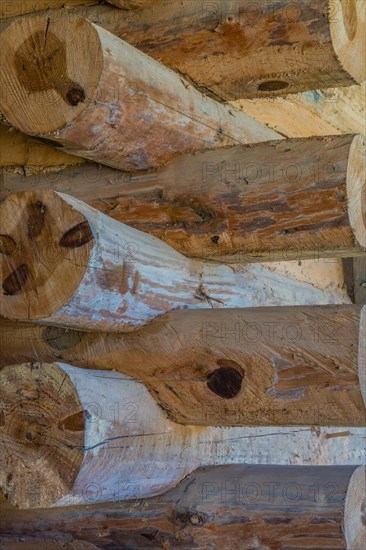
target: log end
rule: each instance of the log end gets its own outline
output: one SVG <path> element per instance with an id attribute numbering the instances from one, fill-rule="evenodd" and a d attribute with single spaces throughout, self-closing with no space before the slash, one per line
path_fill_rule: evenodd
<path id="1" fill-rule="evenodd" d="M 345 536 L 348 550 L 359 550 L 364 547 L 366 538 L 366 484 L 365 482 L 366 470 L 365 466 L 359 466 L 354 472 L 352 476 L 348 487 L 345 504 L 344 525 Z"/>
<path id="2" fill-rule="evenodd" d="M 349 220 L 356 242 L 360 248 L 366 250 L 366 140 L 364 136 L 360 135 L 356 135 L 353 140 L 350 151 L 347 169 L 347 184 L 348 210 Z"/>
<path id="3" fill-rule="evenodd" d="M 366 77 L 366 50 L 365 31 L 366 25 L 365 21 L 366 17 L 366 12 L 364 2 L 357 0 L 329 0 L 329 9 L 330 29 L 334 51 L 343 68 L 351 77 L 355 82 L 360 84 Z"/>
<path id="4" fill-rule="evenodd" d="M 1 35 L 2 46 L 0 56 L 0 82 L 2 90 L 0 110 L 11 124 L 28 134 L 44 135 L 62 128 L 80 114 L 95 97 L 102 68 L 102 54 L 99 36 L 93 24 L 79 17 L 59 16 L 38 16 L 17 19 Z M 83 38 L 76 41 L 76 35 Z"/>
<path id="5" fill-rule="evenodd" d="M 362 307 L 360 319 L 359 332 L 359 337 L 358 360 L 358 370 L 359 380 L 362 396 L 366 408 L 366 305 Z"/>
<path id="6" fill-rule="evenodd" d="M 0 404 L 0 488 L 4 495 L 12 504 L 22 508 L 41 508 L 50 506 L 69 493 L 73 486 L 81 466 L 83 456 L 85 424 L 83 410 L 77 392 L 68 375 L 56 364 L 33 364 L 5 366 L 0 373 L 0 382 L 2 389 Z"/>
<path id="7" fill-rule="evenodd" d="M 24 320 L 36 320 L 48 317 L 69 301 L 77 289 L 86 271 L 92 246 L 94 242 L 93 234 L 85 217 L 60 198 L 58 194 L 52 191 L 36 191 L 38 192 L 15 193 L 8 196 L 0 205 L 0 314 L 11 319 Z"/>

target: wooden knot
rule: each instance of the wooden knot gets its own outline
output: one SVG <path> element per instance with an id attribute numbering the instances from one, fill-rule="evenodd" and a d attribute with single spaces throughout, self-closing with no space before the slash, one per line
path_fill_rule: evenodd
<path id="1" fill-rule="evenodd" d="M 224 360 L 218 360 L 219 368 L 213 371 L 209 377 L 207 383 L 208 388 L 214 393 L 225 399 L 230 399 L 237 396 L 241 389 L 243 377 L 241 370 L 240 365 L 233 361 L 222 359 Z"/>
<path id="2" fill-rule="evenodd" d="M 81 88 L 71 88 L 66 94 L 66 98 L 70 105 L 74 106 L 78 105 L 78 103 L 86 101 L 85 100 L 85 93 L 83 89 Z"/>

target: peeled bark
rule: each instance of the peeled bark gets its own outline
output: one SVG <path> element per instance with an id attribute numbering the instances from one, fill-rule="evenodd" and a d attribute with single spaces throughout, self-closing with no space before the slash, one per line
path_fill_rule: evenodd
<path id="1" fill-rule="evenodd" d="M 90 165 L 72 168 L 57 175 L 40 175 L 29 178 L 18 176 L 4 175 L 4 198 L 10 191 L 42 189 L 47 186 L 69 193 L 119 221 L 155 235 L 185 255 L 230 263 L 316 259 L 366 254 L 366 157 L 365 138 L 359 135 L 348 135 L 263 143 L 250 146 L 238 146 L 179 157 L 159 171 L 147 174 L 128 174 Z"/>
<path id="2" fill-rule="evenodd" d="M 211 465 L 266 462 L 271 448 L 271 462 L 282 465 L 299 464 L 335 465 L 341 461 L 344 465 L 358 464 L 362 456 L 362 430 L 342 431 L 281 428 L 234 428 L 181 426 L 168 420 L 149 394 L 143 384 L 130 380 L 118 373 L 114 374 L 77 369 L 61 363 L 47 364 L 32 364 L 7 366 L 0 372 L 2 420 L 0 430 L 2 442 L 0 449 L 0 482 L 2 490 L 10 502 L 22 508 L 34 508 L 96 503 L 147 497 L 161 494 L 174 487 L 187 475 L 198 467 Z"/>
<path id="3" fill-rule="evenodd" d="M 0 206 L 0 245 L 1 291 L 0 314 L 12 319 L 42 321 L 51 324 L 95 330 L 126 332 L 140 328 L 159 316 L 179 308 L 248 307 L 275 305 L 289 305 L 348 302 L 338 291 L 324 291 L 275 273 L 260 265 L 249 265 L 235 269 L 228 266 L 187 258 L 154 237 L 119 223 L 82 202 L 69 196 L 49 191 L 13 194 L 7 197 Z"/>
<path id="4" fill-rule="evenodd" d="M 333 425 L 366 426 L 366 392 L 365 388 L 366 364 L 366 307 L 354 306 L 308 306 L 304 307 L 271 307 L 267 308 L 176 312 L 156 321 L 142 331 L 132 334 L 98 334 L 64 329 L 57 327 L 20 324 L 2 320 L 3 350 L 1 365 L 31 361 L 64 361 L 79 367 L 118 371 L 142 381 L 171 420 L 185 424 L 235 426 L 252 425 Z"/>
<path id="5" fill-rule="evenodd" d="M 2 85 L 5 91 L 0 101 L 0 110 L 11 124 L 26 133 L 48 139 L 63 146 L 65 151 L 120 169 L 133 171 L 153 168 L 164 164 L 178 154 L 229 145 L 257 142 L 280 138 L 278 134 L 233 108 L 219 104 L 201 94 L 175 73 L 105 30 L 84 19 L 60 14 L 52 17 L 44 16 L 18 19 L 1 34 L 2 43 L 0 64 Z"/>
<path id="6" fill-rule="evenodd" d="M 46 540 L 51 537 L 61 540 L 68 538 L 71 550 L 80 540 L 85 544 L 94 543 L 96 548 L 124 548 L 145 550 L 152 545 L 157 548 L 179 548 L 191 549 L 212 547 L 238 550 L 293 548 L 327 550 L 341 549 L 360 550 L 365 536 L 365 514 L 362 500 L 365 489 L 365 468 L 353 466 L 314 466 L 230 465 L 196 470 L 176 487 L 160 497 L 125 503 L 94 506 L 36 511 L 22 511 L 3 506 L 2 521 L 4 528 L 3 540 L 7 542 L 9 550 L 13 549 L 11 542 L 21 539 L 33 549 L 33 540 Z"/>
<path id="7" fill-rule="evenodd" d="M 225 100 L 236 100 L 241 98 L 266 97 L 320 88 L 346 86 L 358 83 L 365 79 L 365 12 L 362 0 L 302 0 L 298 2 L 259 0 L 252 2 L 245 0 L 171 0 L 158 0 L 134 12 L 126 12 L 105 6 L 78 7 L 73 10 L 137 47 L 152 57 L 183 75 L 204 92 Z"/>

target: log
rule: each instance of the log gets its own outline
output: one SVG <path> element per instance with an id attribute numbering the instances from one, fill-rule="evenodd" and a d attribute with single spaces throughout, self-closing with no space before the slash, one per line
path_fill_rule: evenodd
<path id="1" fill-rule="evenodd" d="M 0 124 L 0 167 L 6 169 L 5 176 L 9 174 L 20 174 L 22 177 L 30 175 L 36 175 L 50 173 L 61 170 L 70 165 L 80 165 L 86 161 L 80 157 L 66 154 L 61 149 L 57 149 L 49 144 L 43 143 L 16 130 L 3 124 Z"/>
<path id="2" fill-rule="evenodd" d="M 279 428 L 234 428 L 181 426 L 170 421 L 156 404 L 144 386 L 117 373 L 82 370 L 60 363 L 34 364 L 6 366 L 0 373 L 0 379 L 3 389 L 1 397 L 2 420 L 0 430 L 2 442 L 0 449 L 0 486 L 7 499 L 20 508 L 38 508 L 107 502 L 149 497 L 163 493 L 172 488 L 196 468 L 211 465 L 267 462 L 270 448 L 272 462 L 280 465 L 301 464 L 336 465 L 340 460 L 345 466 L 361 463 L 364 450 L 362 444 L 362 429 L 353 428 L 351 432 L 327 430 Z"/>
<path id="3" fill-rule="evenodd" d="M 266 268 L 254 264 L 236 268 L 187 258 L 154 237 L 119 223 L 75 198 L 51 191 L 11 194 L 0 205 L 0 238 L 1 250 L 0 257 L 1 293 L 0 314 L 12 319 L 37 321 L 52 324 L 92 330 L 127 332 L 140 328 L 159 316 L 179 308 L 248 307 L 271 305 L 289 305 L 350 302 L 334 290 L 324 291 L 275 273 Z"/>
<path id="4" fill-rule="evenodd" d="M 72 168 L 58 175 L 47 176 L 37 175 L 31 179 L 4 175 L 3 199 L 10 191 L 35 190 L 50 186 L 80 198 L 111 217 L 145 232 L 150 232 L 186 256 L 207 259 L 228 263 L 298 260 L 341 257 L 365 254 L 366 244 L 366 156 L 365 137 L 348 135 L 274 141 L 248 146 L 237 146 L 179 157 L 158 171 L 152 173 L 128 174 L 90 165 Z"/>
<path id="5" fill-rule="evenodd" d="M 1 522 L 4 532 L 2 539 L 9 550 L 13 549 L 12 542 L 22 539 L 33 549 L 33 541 L 45 540 L 49 537 L 61 541 L 67 539 L 69 544 L 80 542 L 106 548 L 119 547 L 145 550 L 152 545 L 157 548 L 177 548 L 181 545 L 188 549 L 213 547 L 232 550 L 260 548 L 264 549 L 291 548 L 332 550 L 336 549 L 361 550 L 362 538 L 366 536 L 361 494 L 365 489 L 365 468 L 353 466 L 301 466 L 245 465 L 240 464 L 197 469 L 176 487 L 162 496 L 124 503 L 44 510 L 17 510 L 5 505 Z"/>
<path id="6" fill-rule="evenodd" d="M 288 94 L 283 97 L 261 98 L 242 100 L 232 103 L 236 108 L 241 109 L 247 114 L 276 131 L 287 137 L 309 137 L 317 135 L 337 135 L 343 133 L 358 133 L 366 135 L 366 129 L 364 121 L 364 115 L 366 99 L 366 80 L 360 85 L 341 88 L 332 88 L 303 92 L 296 94 Z"/>
<path id="7" fill-rule="evenodd" d="M 278 134 L 231 107 L 219 104 L 201 94 L 175 73 L 100 27 L 84 19 L 60 14 L 53 16 L 33 17 L 17 19 L 1 34 L 2 44 L 0 63 L 2 85 L 4 89 L 0 104 L 0 109 L 8 122 L 23 132 L 50 140 L 63 146 L 65 151 L 83 157 L 120 169 L 134 171 L 154 168 L 165 164 L 177 154 L 230 145 L 256 142 L 280 138 Z"/>
<path id="8" fill-rule="evenodd" d="M 271 307 L 228 310 L 179 311 L 157 320 L 141 332 L 130 334 L 89 333 L 49 326 L 1 321 L 3 351 L 0 365 L 42 361 L 48 362 L 61 361 L 83 368 L 119 371 L 144 383 L 156 401 L 171 420 L 184 424 L 236 426 L 307 425 L 366 426 L 366 384 L 366 307 L 354 306 Z"/>
<path id="9" fill-rule="evenodd" d="M 69 8 L 80 5 L 96 4 L 98 1 L 88 0 L 22 0 L 22 2 L 12 1 L 14 0 L 2 1 L 0 7 L 0 19 L 7 19 L 19 16 L 28 13 L 44 10 L 64 8 L 66 6 Z"/>
<path id="10" fill-rule="evenodd" d="M 97 6 L 73 8 L 73 13 L 77 13 L 112 32 L 179 73 L 204 92 L 226 101 L 244 98 L 273 96 L 313 89 L 346 86 L 361 82 L 366 78 L 365 61 L 365 17 L 362 0 L 303 0 L 296 2 L 265 0 L 250 2 L 246 0 L 209 1 L 203 0 L 158 0 L 134 12 L 118 11 L 111 7 Z"/>

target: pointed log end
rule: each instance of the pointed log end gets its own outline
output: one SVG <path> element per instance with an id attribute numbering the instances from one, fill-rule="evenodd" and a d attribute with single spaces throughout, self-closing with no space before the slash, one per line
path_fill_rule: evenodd
<path id="1" fill-rule="evenodd" d="M 24 320 L 34 320 L 48 317 L 69 301 L 77 289 L 86 271 L 92 246 L 94 241 L 90 227 L 83 215 L 76 211 L 53 191 L 39 191 L 35 192 L 15 193 L 9 196 L 0 204 L 0 314 L 11 319 Z"/>
<path id="2" fill-rule="evenodd" d="M 366 470 L 365 466 L 361 466 L 355 470 L 352 476 L 348 487 L 345 504 L 344 527 L 347 546 L 347 550 L 359 550 L 364 547 L 364 545 L 366 538 L 366 485 L 365 480 L 366 474 Z"/>
<path id="3" fill-rule="evenodd" d="M 56 364 L 40 364 L 15 365 L 4 367 L 0 373 L 0 382 L 2 389 L 0 404 L 0 488 L 4 495 L 12 504 L 22 508 L 41 508 L 51 506 L 70 492 L 78 474 L 83 458 L 84 436 L 85 428 L 83 411 L 77 392 L 68 375 Z"/>
<path id="4" fill-rule="evenodd" d="M 359 334 L 358 362 L 358 369 L 359 381 L 364 403 L 366 408 L 366 305 L 362 307 L 360 319 Z"/>
<path id="5" fill-rule="evenodd" d="M 329 8 L 330 28 L 333 46 L 336 54 L 344 70 L 359 84 L 366 79 L 366 56 L 365 25 L 366 12 L 364 2 L 359 0 L 329 0 Z"/>
<path id="6" fill-rule="evenodd" d="M 0 56 L 0 80 L 2 91 L 0 102 L 0 110 L 12 125 L 29 134 L 44 135 L 62 128 L 81 113 L 95 96 L 102 68 L 102 54 L 98 34 L 92 23 L 78 17 L 58 16 L 35 16 L 17 19 L 1 35 L 2 46 Z"/>
<path id="7" fill-rule="evenodd" d="M 356 135 L 353 140 L 350 151 L 347 169 L 347 184 L 348 210 L 349 220 L 356 242 L 361 249 L 366 250 L 366 140 L 364 136 L 360 135 Z"/>

